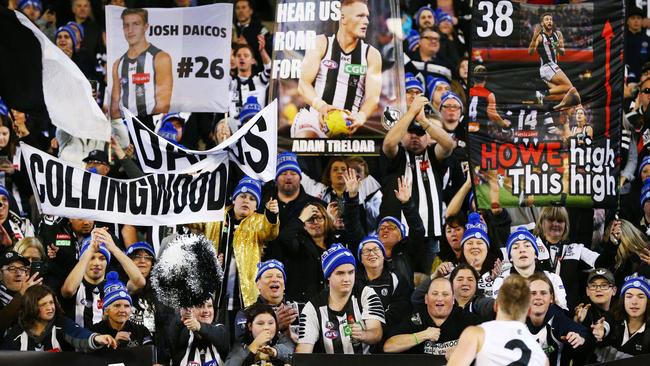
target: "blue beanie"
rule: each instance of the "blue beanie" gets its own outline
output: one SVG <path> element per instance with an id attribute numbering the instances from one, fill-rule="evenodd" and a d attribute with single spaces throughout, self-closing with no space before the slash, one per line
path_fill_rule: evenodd
<path id="1" fill-rule="evenodd" d="M 79 255 L 79 259 L 83 255 L 85 251 L 89 248 L 91 240 L 91 236 L 87 236 L 82 242 L 82 246 Z M 106 258 L 107 262 L 110 262 L 111 258 L 111 254 L 109 250 L 106 247 L 104 243 L 101 243 L 99 247 L 99 253 L 103 254 Z"/>
<path id="2" fill-rule="evenodd" d="M 73 21 L 69 21 L 66 25 L 77 30 L 82 38 L 82 39 L 85 37 L 84 26 L 81 24 Z"/>
<path id="3" fill-rule="evenodd" d="M 66 25 L 67 26 L 62 26 L 57 29 L 55 33 L 55 38 L 57 37 L 59 33 L 63 32 L 67 32 L 70 36 L 71 39 L 73 43 L 73 52 L 75 51 L 77 43 L 78 42 L 75 33 L 72 29 L 72 28 Z"/>
<path id="4" fill-rule="evenodd" d="M 439 107 L 439 111 L 441 111 L 443 107 L 443 105 L 446 100 L 451 99 L 455 100 L 459 103 L 461 112 L 461 116 L 462 115 L 464 108 L 463 103 L 459 96 L 456 94 L 450 91 L 448 91 L 441 96 L 441 102 Z"/>
<path id="5" fill-rule="evenodd" d="M 422 93 L 424 93 L 424 89 L 422 84 L 412 73 L 408 72 L 405 75 L 405 88 L 408 92 L 409 89 L 416 89 Z"/>
<path id="6" fill-rule="evenodd" d="M 9 110 L 8 107 L 2 98 L 0 96 L 0 115 L 6 116 L 9 114 Z"/>
<path id="7" fill-rule="evenodd" d="M 648 155 L 643 158 L 639 166 L 637 174 L 639 177 L 644 167 L 650 164 L 650 155 Z"/>
<path id="8" fill-rule="evenodd" d="M 347 264 L 352 264 L 356 269 L 356 261 L 353 254 L 341 244 L 338 243 L 334 244 L 326 251 L 321 255 L 323 273 L 325 278 L 328 279 L 336 268 L 342 265 Z"/>
<path id="9" fill-rule="evenodd" d="M 0 195 L 2 195 L 6 197 L 9 200 L 11 196 L 10 195 L 9 191 L 6 188 L 6 187 L 0 185 Z"/>
<path id="10" fill-rule="evenodd" d="M 42 11 L 42 4 L 40 0 L 20 0 L 18 4 L 18 8 L 21 10 L 28 6 L 31 6 L 39 9 L 39 11 Z"/>
<path id="11" fill-rule="evenodd" d="M 436 20 L 437 23 L 439 24 L 445 21 L 447 21 L 453 23 L 453 19 L 451 15 L 445 12 L 441 12 L 438 12 Z"/>
<path id="12" fill-rule="evenodd" d="M 461 240 L 461 247 L 468 240 L 473 238 L 482 239 L 486 243 L 487 247 L 490 247 L 490 243 L 489 238 L 487 234 L 487 226 L 481 221 L 480 214 L 476 212 L 471 212 L 468 217 L 468 222 L 465 226 L 465 231 L 463 236 Z"/>
<path id="13" fill-rule="evenodd" d="M 508 259 L 512 258 L 510 253 L 512 245 L 516 242 L 521 240 L 525 240 L 530 242 L 535 250 L 535 254 L 539 256 L 539 250 L 536 238 L 531 232 L 527 230 L 525 226 L 519 226 L 515 231 L 511 233 L 507 240 L 506 245 L 507 253 L 508 255 Z"/>
<path id="14" fill-rule="evenodd" d="M 287 279 L 283 263 L 275 259 L 271 259 L 264 262 L 258 263 L 257 266 L 258 270 L 255 279 L 256 283 L 262 275 L 268 270 L 275 269 L 279 270 L 282 273 L 285 283 Z"/>
<path id="15" fill-rule="evenodd" d="M 177 142 L 178 134 L 177 130 L 176 129 L 171 122 L 165 122 L 158 131 L 158 135 L 162 137 L 166 140 L 170 142 L 175 144 Z"/>
<path id="16" fill-rule="evenodd" d="M 127 300 L 132 305 L 132 300 L 125 285 L 120 281 L 117 272 L 112 271 L 107 274 L 104 289 L 103 308 L 105 309 L 109 307 L 112 303 L 118 300 Z"/>
<path id="17" fill-rule="evenodd" d="M 363 248 L 366 244 L 368 244 L 372 243 L 377 244 L 381 251 L 385 259 L 386 253 L 385 248 L 383 244 L 376 235 L 370 235 L 363 238 L 358 247 L 357 254 L 358 259 L 361 261 L 361 256 Z"/>
<path id="18" fill-rule="evenodd" d="M 449 85 L 449 83 L 446 79 L 429 75 L 426 79 L 427 91 L 429 100 L 432 100 L 434 92 L 437 87 L 442 84 L 446 84 Z"/>
<path id="19" fill-rule="evenodd" d="M 406 228 L 404 224 L 398 219 L 395 217 L 391 216 L 387 216 L 380 220 L 380 221 L 378 225 L 378 229 L 384 222 L 390 222 L 397 226 L 400 232 L 401 236 L 402 239 L 406 238 Z"/>
<path id="20" fill-rule="evenodd" d="M 623 297 L 626 291 L 632 288 L 640 289 L 646 296 L 646 297 L 650 299 L 650 285 L 649 281 L 645 277 L 635 274 L 625 277 L 625 281 L 622 287 L 620 292 L 620 296 Z"/>
<path id="21" fill-rule="evenodd" d="M 411 52 L 415 51 L 416 47 L 417 46 L 418 46 L 420 40 L 420 36 L 419 32 L 415 30 L 411 30 L 406 38 L 406 40 L 408 44 L 408 51 L 412 51 Z"/>
<path id="22" fill-rule="evenodd" d="M 234 201 L 238 195 L 244 193 L 248 193 L 252 195 L 256 198 L 257 204 L 258 209 L 261 202 L 261 182 L 252 178 L 248 177 L 243 177 L 239 182 L 236 187 L 231 199 Z"/>
<path id="23" fill-rule="evenodd" d="M 277 158 L 276 169 L 276 180 L 283 172 L 288 171 L 293 171 L 300 175 L 302 174 L 301 169 L 298 163 L 296 154 L 292 152 L 284 152 L 279 154 Z"/>
<path id="24" fill-rule="evenodd" d="M 419 22 L 419 18 L 421 15 L 423 11 L 430 11 L 432 14 L 434 18 L 435 21 L 436 17 L 436 14 L 434 10 L 431 6 L 427 5 L 418 9 L 414 17 L 414 22 L 417 28 L 419 28 L 420 27 Z"/>
<path id="25" fill-rule="evenodd" d="M 246 101 L 241 110 L 239 116 L 240 123 L 242 124 L 246 122 L 262 110 L 261 106 L 258 102 L 256 96 L 249 96 Z"/>
<path id="26" fill-rule="evenodd" d="M 155 255 L 155 251 L 152 245 L 146 242 L 141 241 L 139 242 L 133 243 L 124 253 L 128 256 L 132 255 L 135 251 L 139 250 L 143 250 L 147 252 L 153 256 L 155 261 L 156 257 Z"/>
<path id="27" fill-rule="evenodd" d="M 643 182 L 642 190 L 641 188 L 640 201 L 641 209 L 643 209 L 643 207 L 646 201 L 650 200 L 650 177 Z"/>

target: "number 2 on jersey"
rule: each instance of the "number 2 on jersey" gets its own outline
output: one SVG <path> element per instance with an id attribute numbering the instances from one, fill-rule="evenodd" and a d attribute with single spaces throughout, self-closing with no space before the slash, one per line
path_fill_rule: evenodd
<path id="1" fill-rule="evenodd" d="M 524 342 L 518 339 L 513 339 L 505 344 L 505 348 L 511 350 L 517 349 L 521 350 L 521 357 L 517 360 L 507 365 L 509 366 L 528 366 L 531 356 L 531 350 L 526 346 Z"/>

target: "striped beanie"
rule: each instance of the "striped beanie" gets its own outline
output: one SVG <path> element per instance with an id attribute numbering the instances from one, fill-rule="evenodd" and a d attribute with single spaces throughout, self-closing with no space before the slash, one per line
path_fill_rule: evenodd
<path id="1" fill-rule="evenodd" d="M 132 255 L 135 251 L 139 250 L 143 250 L 147 252 L 153 256 L 155 262 L 155 251 L 152 245 L 146 242 L 142 241 L 134 243 L 124 252 L 128 256 Z"/>
<path id="2" fill-rule="evenodd" d="M 370 235 L 365 237 L 364 237 L 360 243 L 359 244 L 357 252 L 357 257 L 361 262 L 361 256 L 363 248 L 366 244 L 368 244 L 372 243 L 377 244 L 381 251 L 384 257 L 386 257 L 386 253 L 385 248 L 383 244 L 376 235 Z"/>
<path id="3" fill-rule="evenodd" d="M 395 225 L 396 225 L 399 230 L 401 235 L 401 239 L 407 238 L 406 237 L 406 228 L 404 224 L 398 219 L 395 217 L 391 216 L 387 216 L 380 220 L 380 221 L 378 225 L 378 229 L 384 222 L 389 222 Z"/>
<path id="4" fill-rule="evenodd" d="M 634 288 L 641 290 L 646 296 L 646 297 L 650 299 L 650 284 L 646 278 L 642 276 L 635 274 L 625 277 L 625 281 L 621 289 L 621 297 L 624 296 L 627 290 Z"/>
<path id="5" fill-rule="evenodd" d="M 73 44 L 73 52 L 75 51 L 78 41 L 74 31 L 73 30 L 70 26 L 66 25 L 67 26 L 62 26 L 57 29 L 55 33 L 55 38 L 62 32 L 66 32 L 69 34 Z"/>
<path id="6" fill-rule="evenodd" d="M 407 91 L 411 89 L 416 89 L 420 91 L 422 93 L 424 93 L 424 89 L 422 84 L 412 73 L 408 72 L 405 75 L 405 88 Z"/>
<path id="7" fill-rule="evenodd" d="M 441 96 L 441 102 L 439 107 L 439 111 L 443 110 L 443 105 L 446 100 L 451 99 L 455 100 L 459 103 L 462 115 L 464 108 L 463 103 L 459 96 L 456 94 L 450 91 L 448 91 Z"/>
<path id="8" fill-rule="evenodd" d="M 0 96 L 0 115 L 6 116 L 9 114 L 9 110 L 8 107 L 2 98 Z"/>
<path id="9" fill-rule="evenodd" d="M 430 101 L 431 100 L 432 100 L 434 92 L 438 86 L 445 84 L 449 86 L 449 82 L 446 79 L 429 75 L 426 79 L 427 91 L 427 95 Z"/>
<path id="10" fill-rule="evenodd" d="M 322 264 L 322 268 L 325 278 L 328 279 L 336 268 L 342 265 L 347 264 L 352 264 L 356 269 L 356 261 L 353 254 L 346 248 L 341 244 L 337 243 L 332 245 L 329 249 L 322 254 L 321 258 Z"/>
<path id="11" fill-rule="evenodd" d="M 243 177 L 239 182 L 236 187 L 231 199 L 234 201 L 238 195 L 244 193 L 248 193 L 254 196 L 257 202 L 257 207 L 259 208 L 261 201 L 261 182 L 252 178 L 248 177 Z"/>
<path id="12" fill-rule="evenodd" d="M 82 242 L 82 246 L 81 249 L 79 253 L 79 259 L 83 255 L 88 248 L 89 248 L 91 240 L 91 236 L 87 236 Z M 99 247 L 99 253 L 103 254 L 108 262 L 110 262 L 111 258 L 111 254 L 109 250 L 106 247 L 104 243 L 101 243 Z"/>
<path id="13" fill-rule="evenodd" d="M 286 274 L 285 272 L 283 263 L 274 259 L 272 259 L 267 261 L 256 264 L 258 269 L 255 279 L 256 283 L 262 275 L 268 270 L 275 269 L 279 270 L 282 274 L 285 281 L 287 280 Z"/>
<path id="14" fill-rule="evenodd" d="M 276 180 L 283 172 L 288 171 L 293 171 L 300 175 L 302 174 L 301 169 L 297 160 L 297 155 L 292 152 L 284 152 L 279 154 L 277 158 L 276 169 Z"/>
<path id="15" fill-rule="evenodd" d="M 107 274 L 106 279 L 106 283 L 104 287 L 104 291 L 103 306 L 104 309 L 108 308 L 112 303 L 118 300 L 127 300 L 132 305 L 132 300 L 125 285 L 120 281 L 117 272 L 112 271 Z"/>
<path id="16" fill-rule="evenodd" d="M 487 234 L 487 226 L 481 221 L 480 214 L 476 212 L 471 212 L 468 217 L 468 222 L 465 226 L 465 231 L 463 236 L 461 240 L 461 247 L 467 241 L 473 238 L 482 239 L 486 243 L 487 247 L 490 247 L 490 243 L 489 238 Z"/>
<path id="17" fill-rule="evenodd" d="M 420 15 L 421 17 L 422 12 L 426 11 L 430 11 L 432 14 L 434 18 L 434 20 L 436 19 L 436 15 L 434 10 L 431 6 L 427 5 L 418 9 L 414 17 L 414 20 L 416 27 L 420 27 L 419 21 Z"/>
<path id="18" fill-rule="evenodd" d="M 511 254 L 510 254 L 512 246 L 515 242 L 523 240 L 529 241 L 532 245 L 535 251 L 535 255 L 539 255 L 539 250 L 535 236 L 531 232 L 527 230 L 525 226 L 519 226 L 515 231 L 511 233 L 507 240 L 506 245 L 507 254 L 509 259 L 511 258 Z"/>

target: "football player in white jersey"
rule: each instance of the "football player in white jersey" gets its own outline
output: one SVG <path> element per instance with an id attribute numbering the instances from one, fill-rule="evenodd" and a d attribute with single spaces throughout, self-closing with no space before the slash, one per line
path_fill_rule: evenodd
<path id="1" fill-rule="evenodd" d="M 303 60 L 298 90 L 300 94 L 311 107 L 309 110 L 302 110 L 296 117 L 294 124 L 298 123 L 291 133 L 293 138 L 326 138 L 326 126 L 323 119 L 331 110 L 347 110 L 349 117 L 348 132 L 352 134 L 365 123 L 367 119 L 376 109 L 380 99 L 382 59 L 378 50 L 364 42 L 369 24 L 368 0 L 342 0 L 341 5 L 341 13 L 337 32 L 334 36 L 318 35 L 315 40 L 315 48 L 307 50 Z M 334 53 L 333 49 L 337 50 L 338 58 L 325 59 L 328 54 Z M 355 51 L 364 62 L 353 62 Z"/>
<path id="2" fill-rule="evenodd" d="M 124 9 L 121 15 L 124 35 L 129 47 L 126 53 L 114 62 L 112 70 L 111 118 L 115 119 L 121 117 L 120 103 L 138 114 L 150 114 L 168 113 L 170 108 L 173 82 L 172 69 L 172 61 L 170 55 L 149 43 L 146 38 L 149 27 L 147 9 Z M 145 64 L 148 58 L 153 65 Z"/>
<path id="3" fill-rule="evenodd" d="M 469 365 L 475 360 L 475 366 L 492 365 L 549 365 L 549 362 L 541 347 L 527 329 L 525 322 L 531 297 L 528 282 L 521 276 L 513 274 L 505 280 L 498 295 L 495 306 L 497 313 L 497 320 L 466 328 L 461 335 L 458 345 L 449 357 L 448 366 Z"/>

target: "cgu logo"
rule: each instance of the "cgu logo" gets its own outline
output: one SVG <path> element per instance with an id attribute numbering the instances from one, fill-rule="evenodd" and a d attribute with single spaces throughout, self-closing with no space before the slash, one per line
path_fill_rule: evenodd
<path id="1" fill-rule="evenodd" d="M 349 73 L 348 74 L 360 76 L 365 74 L 367 70 L 367 66 L 358 64 L 347 64 L 344 69 L 345 73 Z"/>

